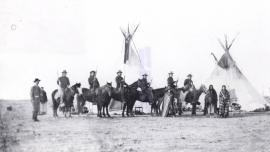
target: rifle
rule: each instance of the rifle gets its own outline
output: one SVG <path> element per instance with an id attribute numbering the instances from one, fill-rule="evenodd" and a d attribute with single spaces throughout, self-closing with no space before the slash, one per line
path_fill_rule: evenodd
<path id="1" fill-rule="evenodd" d="M 95 73 L 93 83 L 93 88 L 95 89 L 96 80 L 97 70 L 96 68 Z"/>

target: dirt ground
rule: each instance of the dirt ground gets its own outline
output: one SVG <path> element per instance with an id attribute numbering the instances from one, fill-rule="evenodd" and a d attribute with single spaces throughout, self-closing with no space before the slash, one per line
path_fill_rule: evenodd
<path id="1" fill-rule="evenodd" d="M 172 151 L 195 152 L 199 151 L 204 152 L 225 152 L 229 151 L 246 152 L 270 152 L 270 114 L 268 113 L 239 117 L 233 117 L 225 119 L 217 118 L 211 118 L 199 116 L 192 117 L 188 116 L 168 118 L 145 116 L 138 116 L 130 118 L 123 118 L 118 115 L 111 118 L 98 118 L 94 115 L 84 115 L 80 116 L 76 115 L 66 120 L 61 113 L 59 118 L 53 118 L 50 106 L 47 115 L 39 116 L 40 122 L 33 122 L 31 119 L 31 106 L 30 101 L 1 101 L 2 109 L 2 118 L 8 126 L 10 139 L 5 150 L 15 152 L 82 152 L 86 151 L 91 152 L 112 152 L 116 151 L 131 152 L 163 152 Z M 7 111 L 6 108 L 8 105 L 12 105 L 12 111 Z"/>

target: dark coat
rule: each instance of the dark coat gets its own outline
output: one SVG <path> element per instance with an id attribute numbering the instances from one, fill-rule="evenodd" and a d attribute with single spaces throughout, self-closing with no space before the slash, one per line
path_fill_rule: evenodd
<path id="1" fill-rule="evenodd" d="M 192 86 L 193 85 L 193 81 L 190 79 L 185 79 L 184 84 L 185 87 L 187 85 Z"/>
<path id="2" fill-rule="evenodd" d="M 31 89 L 30 96 L 32 101 L 40 101 L 41 97 L 41 88 L 39 86 L 35 85 L 34 86 L 33 85 Z"/>
<path id="3" fill-rule="evenodd" d="M 150 85 L 147 81 L 147 79 L 143 78 L 144 79 L 139 79 L 138 81 L 138 85 L 142 90 L 143 91 L 148 88 L 149 88 L 149 84 Z"/>
<path id="4" fill-rule="evenodd" d="M 123 84 L 124 80 L 124 78 L 123 77 L 118 75 L 118 77 L 117 75 L 115 79 L 116 83 L 116 88 L 120 88 L 121 84 Z"/>
<path id="5" fill-rule="evenodd" d="M 41 93 L 41 98 L 40 102 L 42 103 L 46 103 L 48 101 L 46 92 L 44 91 L 46 90 L 42 90 Z"/>
<path id="6" fill-rule="evenodd" d="M 60 87 L 63 88 L 67 88 L 70 84 L 69 78 L 65 76 L 61 76 L 63 77 L 59 77 L 57 81 L 58 86 L 60 83 Z"/>
<path id="7" fill-rule="evenodd" d="M 167 80 L 167 85 L 172 88 L 173 88 L 177 87 L 175 85 L 176 80 L 175 82 L 172 77 L 168 77 Z"/>
<path id="8" fill-rule="evenodd" d="M 214 103 L 217 103 L 218 97 L 217 98 L 217 94 L 215 90 L 216 89 L 210 89 L 212 90 L 209 89 L 207 93 L 209 95 L 212 97 Z"/>
<path id="9" fill-rule="evenodd" d="M 35 85 L 31 88 L 30 95 L 31 101 L 33 106 L 33 110 L 34 112 L 38 112 L 40 109 L 41 92 L 41 88 L 39 86 Z"/>
<path id="10" fill-rule="evenodd" d="M 101 87 L 100 86 L 98 79 L 94 76 L 90 76 L 88 79 L 88 82 L 90 86 L 90 89 L 95 88 Z"/>

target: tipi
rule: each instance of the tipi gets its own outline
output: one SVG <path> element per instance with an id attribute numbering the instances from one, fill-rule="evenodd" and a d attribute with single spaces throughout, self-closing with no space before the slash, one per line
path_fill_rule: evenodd
<path id="1" fill-rule="evenodd" d="M 137 66 L 141 67 L 141 62 L 139 54 L 133 41 L 133 37 L 137 30 L 139 26 L 139 24 L 133 29 L 135 30 L 131 30 L 130 26 L 128 25 L 127 29 L 125 30 L 121 28 L 120 28 L 122 35 L 123 33 L 124 41 L 124 58 L 123 63 L 121 63 L 122 68 L 124 71 L 125 77 L 128 73 L 128 75 L 127 79 L 125 79 L 126 82 L 130 82 L 129 81 L 130 75 L 136 75 L 137 73 Z M 123 108 L 123 104 L 119 101 L 113 100 L 110 104 L 109 106 L 110 110 L 120 110 Z"/>
<path id="2" fill-rule="evenodd" d="M 220 59 L 221 60 L 217 60 L 217 59 L 213 53 L 211 53 L 216 61 L 217 65 L 210 76 L 206 81 L 206 85 L 213 84 L 218 93 L 219 92 L 222 85 L 226 85 L 228 89 L 231 93 L 231 97 L 239 104 L 241 105 L 241 109 L 243 110 L 250 111 L 263 107 L 267 103 L 265 100 L 256 90 L 250 83 L 240 70 L 231 56 L 229 51 L 232 45 L 235 40 L 235 37 L 229 44 L 228 41 L 227 36 L 225 36 L 225 42 L 223 43 L 219 40 L 220 45 L 221 45 L 225 52 L 224 53 Z"/>

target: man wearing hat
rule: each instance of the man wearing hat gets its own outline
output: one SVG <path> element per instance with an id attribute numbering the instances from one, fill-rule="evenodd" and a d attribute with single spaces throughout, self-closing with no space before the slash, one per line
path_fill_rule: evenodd
<path id="1" fill-rule="evenodd" d="M 37 77 L 34 81 L 35 85 L 31 87 L 30 95 L 33 108 L 32 120 L 33 119 L 35 121 L 40 121 L 37 118 L 40 108 L 41 92 L 41 88 L 40 90 L 39 83 L 40 81 Z"/>
<path id="2" fill-rule="evenodd" d="M 146 74 L 141 75 L 143 76 L 143 78 L 138 80 L 138 85 L 141 90 L 142 95 L 144 96 L 143 99 L 143 100 L 147 97 L 149 101 L 150 99 L 151 103 L 153 99 L 152 87 L 151 89 L 150 84 L 147 80 L 147 76 L 149 75 Z"/>
<path id="3" fill-rule="evenodd" d="M 185 90 L 189 90 L 193 85 L 192 76 L 193 75 L 189 74 L 187 75 L 187 79 L 185 79 L 184 84 L 184 86 Z"/>
<path id="4" fill-rule="evenodd" d="M 59 85 L 59 89 L 58 90 L 60 94 L 61 103 L 63 103 L 63 99 L 64 95 L 68 88 L 70 84 L 69 78 L 65 75 L 67 75 L 67 71 L 65 70 L 62 71 L 62 76 L 58 78 L 57 83 Z"/>
<path id="5" fill-rule="evenodd" d="M 175 89 L 176 88 L 176 84 L 174 84 L 178 82 L 176 81 L 174 81 L 173 76 L 173 74 L 175 73 L 171 72 L 170 71 L 169 76 L 167 79 L 167 84 L 169 88 Z"/>
<path id="6" fill-rule="evenodd" d="M 90 75 L 88 79 L 88 82 L 90 86 L 90 90 L 93 91 L 97 88 L 101 87 L 100 86 L 98 79 L 96 77 L 96 71 L 90 71 Z"/>
<path id="7" fill-rule="evenodd" d="M 121 94 L 121 99 L 124 104 L 125 102 L 124 95 L 124 91 L 123 87 L 124 85 L 128 86 L 127 85 L 125 82 L 124 78 L 122 76 L 122 72 L 120 69 L 117 73 L 117 75 L 115 79 L 116 83 L 116 88 L 117 92 Z"/>
<path id="8" fill-rule="evenodd" d="M 146 73 L 142 75 L 142 79 L 139 79 L 138 84 L 138 85 L 142 90 L 143 91 L 150 87 L 150 84 L 147 80 L 147 76 L 148 76 Z"/>
<path id="9" fill-rule="evenodd" d="M 122 86 L 123 85 L 127 85 L 125 82 L 123 77 L 122 76 L 122 72 L 120 69 L 117 73 L 117 75 L 115 79 L 116 83 L 116 89 L 120 89 Z"/>

